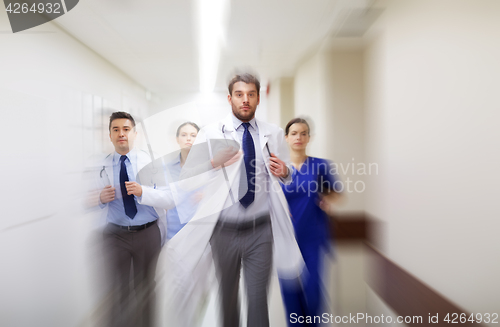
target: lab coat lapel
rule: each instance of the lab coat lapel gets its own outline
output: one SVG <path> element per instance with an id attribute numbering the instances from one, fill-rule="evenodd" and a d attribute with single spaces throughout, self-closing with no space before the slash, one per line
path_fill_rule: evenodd
<path id="1" fill-rule="evenodd" d="M 266 151 L 264 151 L 264 147 L 265 148 L 270 136 L 270 133 L 267 124 L 259 120 L 257 120 L 257 124 L 259 131 L 259 141 L 262 153 L 266 153 Z"/>
<path id="2" fill-rule="evenodd" d="M 265 148 L 271 134 L 268 127 L 266 123 L 256 119 L 257 126 L 259 130 L 259 138 L 260 150 L 263 151 L 263 155 L 265 153 L 264 148 Z M 235 129 L 233 125 L 232 114 L 229 114 L 224 120 L 222 125 L 224 130 L 224 134 L 227 138 L 229 134 L 232 139 L 236 141 L 241 145 Z"/>
<path id="3" fill-rule="evenodd" d="M 232 114 L 229 114 L 222 122 L 221 132 L 222 132 L 224 138 L 231 139 L 235 141 L 239 144 L 239 143 L 236 131 L 233 125 Z"/>
<path id="4" fill-rule="evenodd" d="M 141 171 L 142 168 L 151 163 L 151 159 L 149 155 L 144 151 L 140 151 L 136 150 L 137 160 L 137 170 L 136 174 Z"/>
<path id="5" fill-rule="evenodd" d="M 143 150 L 135 150 L 136 152 L 137 171 L 136 176 L 136 182 L 137 182 L 143 185 L 150 186 L 156 188 L 156 185 L 162 185 L 166 182 L 161 158 L 157 158 L 156 160 L 152 160 L 151 154 Z"/>
<path id="6" fill-rule="evenodd" d="M 259 120 L 257 120 L 257 124 L 259 131 L 259 142 L 263 160 L 264 158 L 264 164 L 266 168 L 268 173 L 271 177 L 272 180 L 274 177 L 270 172 L 269 163 L 270 151 L 265 150 L 267 144 L 270 136 L 270 132 L 266 123 Z"/>
<path id="7" fill-rule="evenodd" d="M 113 165 L 113 161 L 114 153 L 111 153 L 105 158 L 104 163 L 104 168 L 109 180 L 110 184 L 110 185 L 114 186 L 114 180 Z"/>

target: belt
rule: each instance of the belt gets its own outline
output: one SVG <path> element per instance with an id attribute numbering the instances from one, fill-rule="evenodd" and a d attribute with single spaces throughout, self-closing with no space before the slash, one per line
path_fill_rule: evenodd
<path id="1" fill-rule="evenodd" d="M 249 229 L 253 229 L 257 227 L 265 224 L 269 222 L 270 222 L 270 217 L 269 215 L 265 215 L 257 218 L 251 221 L 239 222 L 240 223 L 228 222 L 224 222 L 218 221 L 216 225 L 218 227 L 225 229 L 236 231 L 244 231 Z"/>
<path id="2" fill-rule="evenodd" d="M 109 224 L 118 228 L 126 230 L 130 232 L 135 232 L 146 229 L 154 225 L 157 221 L 156 220 L 151 222 L 150 222 L 143 225 L 133 226 L 123 226 L 112 223 L 109 223 Z"/>

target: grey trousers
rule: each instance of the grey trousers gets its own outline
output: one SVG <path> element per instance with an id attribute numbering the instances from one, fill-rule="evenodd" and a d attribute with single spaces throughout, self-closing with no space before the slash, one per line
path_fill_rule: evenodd
<path id="1" fill-rule="evenodd" d="M 108 282 L 111 287 L 108 321 L 105 326 L 120 327 L 151 327 L 154 323 L 155 293 L 155 271 L 161 247 L 161 237 L 159 228 L 156 224 L 146 229 L 135 232 L 130 232 L 108 224 L 103 233 L 105 254 L 107 260 Z"/>
<path id="2" fill-rule="evenodd" d="M 223 327 L 235 327 L 240 326 L 239 284 L 241 267 L 243 267 L 245 287 L 248 299 L 247 327 L 269 327 L 268 300 L 268 289 L 272 262 L 273 240 L 270 219 L 267 222 L 261 225 L 243 230 L 216 225 L 210 242 L 213 254 L 219 285 L 219 293 L 221 300 Z"/>

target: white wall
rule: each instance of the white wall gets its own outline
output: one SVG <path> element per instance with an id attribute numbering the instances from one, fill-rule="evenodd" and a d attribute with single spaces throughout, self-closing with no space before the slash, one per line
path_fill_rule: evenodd
<path id="1" fill-rule="evenodd" d="M 281 101 L 281 79 L 276 79 L 272 81 L 271 80 L 270 85 L 268 99 L 268 105 L 270 110 L 268 112 L 268 121 L 277 125 L 281 126 L 281 112 L 282 108 Z"/>
<path id="2" fill-rule="evenodd" d="M 94 221 L 91 216 L 83 214 L 82 203 L 86 194 L 82 181 L 82 171 L 92 155 L 108 151 L 110 143 L 106 132 L 108 111 L 125 110 L 142 117 L 147 116 L 148 104 L 145 98 L 145 90 L 86 47 L 52 24 L 48 23 L 21 33 L 0 33 L 0 108 L 3 120 L 1 135 L 3 151 L 2 160 L 2 215 L 0 219 L 0 257 L 2 261 L 0 272 L 0 326 L 60 326 L 64 327 L 81 325 L 88 314 L 98 305 L 99 294 L 95 292 L 96 281 L 91 278 L 93 272 L 99 272 L 94 265 L 100 258 L 95 244 L 100 238 L 92 233 Z M 0 10 L 0 31 L 11 31 L 5 11 Z"/>
<path id="3" fill-rule="evenodd" d="M 294 94 L 294 79 L 289 77 L 277 78 L 271 82 L 269 95 L 268 96 L 268 120 L 284 129 L 286 125 L 291 119 L 295 117 Z"/>
<path id="4" fill-rule="evenodd" d="M 280 117 L 281 121 L 281 127 L 284 129 L 289 121 L 295 117 L 294 91 L 294 78 L 281 78 L 280 81 L 281 81 L 280 85 L 281 111 Z"/>
<path id="5" fill-rule="evenodd" d="M 321 157 L 325 157 L 328 144 L 327 139 L 323 136 L 328 134 L 328 130 L 320 122 L 325 119 L 327 113 L 324 103 L 324 78 L 323 73 L 325 69 L 325 63 L 322 53 L 317 53 L 304 61 L 297 69 L 294 79 L 294 91 L 295 117 L 301 116 L 310 117 L 311 127 L 313 133 L 313 137 L 308 147 L 308 154 L 312 156 Z"/>
<path id="6" fill-rule="evenodd" d="M 498 41 L 500 26 L 500 5 L 499 1 L 432 0 L 387 1 L 385 12 L 366 36 L 371 43 L 365 58 L 367 73 L 366 160 L 380 163 L 380 175 L 370 177 L 367 195 L 367 211 L 388 224 L 384 251 L 390 258 L 454 302 L 471 312 L 498 312 L 500 301 L 499 265 L 500 243 L 497 232 L 500 228 L 498 198 L 500 147 L 498 80 L 500 73 L 500 45 Z"/>
<path id="7" fill-rule="evenodd" d="M 328 144 L 325 153 L 326 157 L 335 161 L 338 165 L 338 171 L 344 183 L 345 202 L 339 209 L 343 211 L 364 211 L 364 194 L 366 190 L 365 181 L 366 175 L 370 173 L 375 174 L 376 170 L 364 160 L 364 101 L 363 56 L 362 49 L 348 51 L 331 51 L 323 53 L 326 65 L 325 76 L 325 94 L 326 98 L 325 105 L 327 113 L 324 120 L 320 120 L 326 127 L 328 133 L 324 135 Z"/>
<path id="8" fill-rule="evenodd" d="M 364 93 L 363 60 L 362 49 L 347 51 L 323 50 L 308 58 L 298 67 L 294 80 L 295 116 L 307 116 L 312 124 L 312 139 L 307 151 L 309 155 L 333 160 L 337 165 L 339 173 L 344 184 L 344 202 L 339 206 L 338 211 L 364 211 L 364 192 L 366 187 L 364 182 L 368 169 L 362 170 L 369 165 L 364 159 Z"/>

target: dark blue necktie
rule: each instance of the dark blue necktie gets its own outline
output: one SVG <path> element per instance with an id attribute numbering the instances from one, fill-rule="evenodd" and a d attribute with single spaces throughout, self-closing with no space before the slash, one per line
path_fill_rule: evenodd
<path id="1" fill-rule="evenodd" d="M 120 159 L 121 166 L 120 171 L 120 185 L 123 201 L 124 206 L 126 215 L 132 219 L 134 218 L 137 213 L 137 209 L 134 198 L 134 195 L 127 195 L 127 191 L 124 183 L 129 181 L 128 176 L 125 160 L 126 160 L 128 156 L 122 155 Z"/>
<path id="2" fill-rule="evenodd" d="M 248 123 L 244 123 L 242 124 L 245 129 L 243 136 L 242 143 L 242 147 L 244 155 L 244 159 L 246 175 L 246 184 L 248 187 L 247 191 L 243 197 L 241 197 L 240 201 L 241 205 L 246 208 L 254 201 L 255 195 L 255 150 L 254 143 L 253 139 L 249 130 L 250 124 Z"/>

